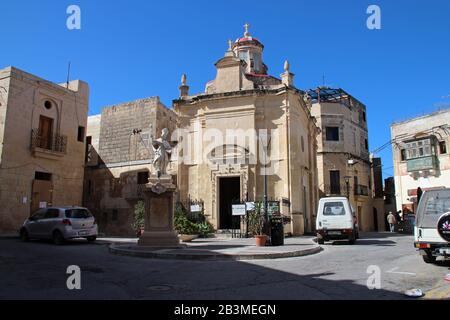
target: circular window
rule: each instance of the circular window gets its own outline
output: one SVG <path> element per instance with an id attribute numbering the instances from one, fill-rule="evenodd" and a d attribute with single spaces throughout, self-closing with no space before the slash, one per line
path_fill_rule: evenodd
<path id="1" fill-rule="evenodd" d="M 46 102 L 45 100 L 44 107 L 49 110 L 50 109 L 52 108 L 52 103 L 51 102 L 47 100 Z"/>

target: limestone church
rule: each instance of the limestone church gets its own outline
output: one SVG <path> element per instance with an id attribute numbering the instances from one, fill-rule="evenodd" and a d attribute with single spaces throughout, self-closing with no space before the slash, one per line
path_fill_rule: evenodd
<path id="1" fill-rule="evenodd" d="M 172 140 L 177 143 L 168 170 L 172 175 L 177 186 L 178 201 L 185 202 L 191 199 L 202 200 L 204 213 L 216 229 L 232 229 L 231 204 L 240 201 L 262 201 L 266 193 L 268 199 L 279 201 L 281 213 L 290 217 L 291 222 L 284 231 L 297 235 L 314 230 L 315 209 L 318 198 L 316 152 L 319 129 L 311 112 L 311 99 L 305 92 L 296 88 L 288 61 L 284 62 L 284 72 L 278 77 L 271 75 L 263 59 L 264 44 L 251 35 L 246 24 L 244 34 L 234 42 L 230 41 L 228 49 L 215 65 L 217 72 L 215 79 L 206 83 L 204 92 L 190 95 L 186 76 L 182 77 L 179 98 L 173 101 L 173 109 L 166 108 L 156 97 L 104 108 L 101 115 L 90 117 L 88 122 L 89 150 L 85 178 L 84 204 L 98 215 L 100 229 L 109 234 L 130 234 L 134 206 L 141 196 L 139 185 L 145 183 L 153 169 L 151 164 L 152 152 L 148 146 L 149 139 L 159 137 L 162 128 L 168 127 L 172 134 Z"/>
<path id="2" fill-rule="evenodd" d="M 180 87 L 180 98 L 173 101 L 173 108 L 178 117 L 178 126 L 182 135 L 181 148 L 184 153 L 178 159 L 178 184 L 181 200 L 190 197 L 203 200 L 205 204 L 205 213 L 217 229 L 231 229 L 231 204 L 234 199 L 264 200 L 264 176 L 267 176 L 267 197 L 281 202 L 281 214 L 290 216 L 292 221 L 289 232 L 300 235 L 306 230 L 311 231 L 313 227 L 313 213 L 317 199 L 316 172 L 316 137 L 318 133 L 314 118 L 310 115 L 310 104 L 304 92 L 294 86 L 294 76 L 289 70 L 289 62 L 285 62 L 283 74 L 278 78 L 268 73 L 269 69 L 264 63 L 263 56 L 264 46 L 258 39 L 251 36 L 246 25 L 245 33 L 233 43 L 229 41 L 229 47 L 224 56 L 216 62 L 217 75 L 215 79 L 207 83 L 204 93 L 189 95 L 186 83 Z"/>

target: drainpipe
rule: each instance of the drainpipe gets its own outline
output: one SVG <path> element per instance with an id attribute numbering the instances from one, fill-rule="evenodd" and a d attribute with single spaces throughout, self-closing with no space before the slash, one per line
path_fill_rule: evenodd
<path id="1" fill-rule="evenodd" d="M 290 130 L 288 118 L 289 106 L 288 90 L 286 87 L 286 91 L 285 114 L 286 138 L 287 144 L 287 169 L 288 189 L 288 197 L 290 204 L 291 202 L 291 185 L 290 180 L 291 182 L 290 171 L 290 153 L 291 149 L 289 136 L 289 132 Z M 289 205 L 288 208 L 288 213 L 290 216 L 291 212 L 291 205 Z M 291 224 L 291 228 L 293 228 L 293 224 Z M 291 230 L 293 234 L 293 230 L 291 229 Z"/>

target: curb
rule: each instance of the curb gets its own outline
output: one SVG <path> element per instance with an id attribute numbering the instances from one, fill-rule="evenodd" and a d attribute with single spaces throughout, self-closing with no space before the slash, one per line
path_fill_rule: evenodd
<path id="1" fill-rule="evenodd" d="M 320 246 L 316 246 L 309 248 L 295 251 L 278 253 L 270 253 L 266 254 L 262 253 L 254 254 L 241 254 L 229 255 L 217 253 L 205 254 L 177 253 L 166 253 L 151 251 L 140 251 L 131 249 L 130 246 L 111 244 L 109 247 L 109 252 L 116 255 L 140 257 L 145 258 L 149 258 L 179 260 L 204 260 L 227 261 L 257 260 L 269 260 L 287 258 L 307 256 L 319 253 L 323 250 Z"/>
<path id="2" fill-rule="evenodd" d="M 21 237 L 17 234 L 7 234 L 3 235 L 0 235 L 0 239 L 18 239 Z"/>

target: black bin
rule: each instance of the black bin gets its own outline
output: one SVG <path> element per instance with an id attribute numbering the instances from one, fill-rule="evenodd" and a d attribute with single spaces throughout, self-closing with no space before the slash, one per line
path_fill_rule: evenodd
<path id="1" fill-rule="evenodd" d="M 272 217 L 270 220 L 270 227 L 271 245 L 274 246 L 280 246 L 284 245 L 284 230 L 283 221 L 282 217 Z"/>

